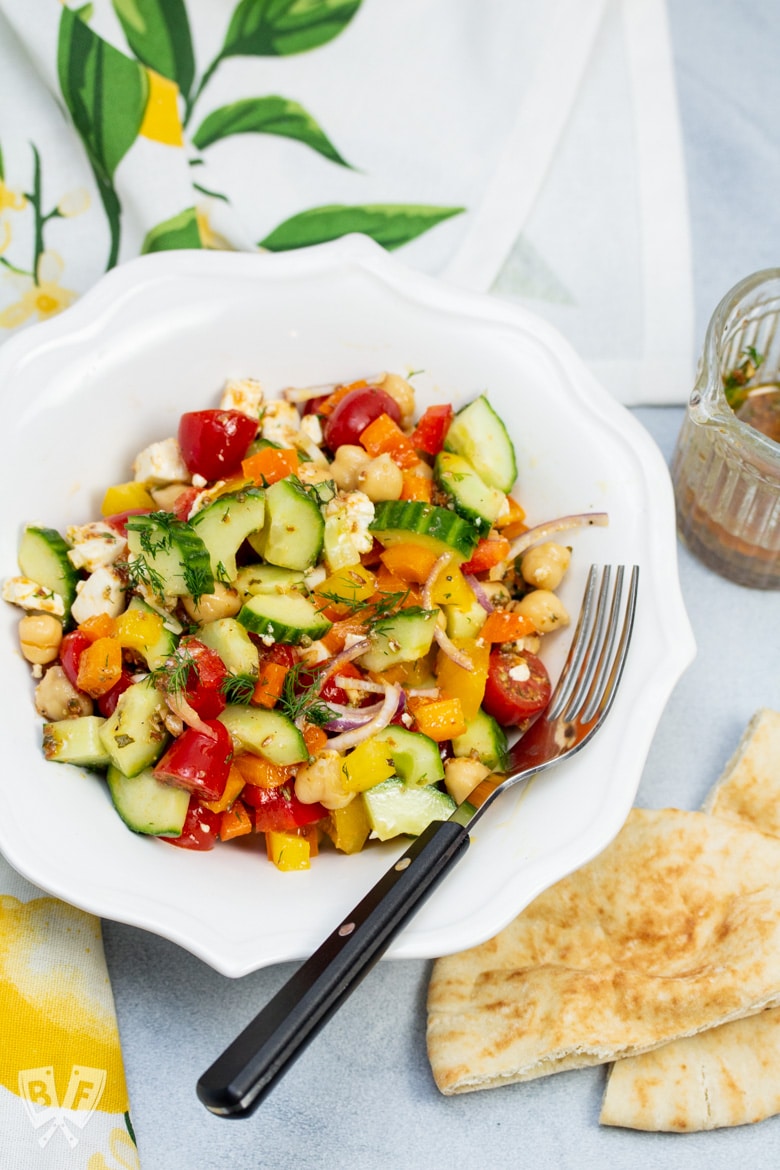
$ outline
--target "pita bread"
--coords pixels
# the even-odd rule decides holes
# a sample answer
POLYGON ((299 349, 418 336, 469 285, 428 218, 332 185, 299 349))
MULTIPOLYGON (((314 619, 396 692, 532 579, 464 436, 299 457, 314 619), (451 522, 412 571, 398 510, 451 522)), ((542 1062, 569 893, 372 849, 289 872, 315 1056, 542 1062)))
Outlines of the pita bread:
POLYGON ((702 806, 704 811, 716 816, 734 819, 780 838, 780 712, 762 708, 753 717, 747 727, 733 756, 702 806))
MULTIPOLYGON (((738 1022, 726 1024, 692 1038, 678 1041, 650 1053, 619 1061, 612 1067, 604 1096, 600 1120, 604 1124, 638 1129, 689 1132, 744 1124, 765 1119, 780 1112, 780 1009, 771 1009, 738 1022)), ((734 754, 704 803, 705 810, 780 837, 780 713, 763 708, 752 718, 734 754)))
POLYGON ((737 824, 695 812, 633 810, 614 842, 593 861, 544 893, 495 938, 470 950, 435 961, 428 996, 428 1054, 436 1084, 443 1093, 452 1094, 532 1079, 549 1073, 612 1061, 780 1004, 780 841, 737 824))

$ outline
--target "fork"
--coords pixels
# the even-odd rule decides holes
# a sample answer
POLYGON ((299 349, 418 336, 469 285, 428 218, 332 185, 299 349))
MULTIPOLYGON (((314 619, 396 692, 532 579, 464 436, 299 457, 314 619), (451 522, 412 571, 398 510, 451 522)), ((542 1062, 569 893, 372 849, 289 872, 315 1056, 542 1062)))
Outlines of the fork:
POLYGON ((197 1085, 198 1097, 217 1116, 240 1117, 251 1114, 294 1060, 360 982, 451 867, 467 850, 470 830, 500 794, 580 750, 603 724, 617 691, 631 640, 638 585, 638 567, 634 565, 623 601, 625 566, 617 567, 612 585, 613 566, 606 566, 600 574, 596 565, 591 567, 569 653, 546 710, 508 751, 501 771, 488 775, 446 821, 434 821, 395 863, 201 1077, 197 1085))

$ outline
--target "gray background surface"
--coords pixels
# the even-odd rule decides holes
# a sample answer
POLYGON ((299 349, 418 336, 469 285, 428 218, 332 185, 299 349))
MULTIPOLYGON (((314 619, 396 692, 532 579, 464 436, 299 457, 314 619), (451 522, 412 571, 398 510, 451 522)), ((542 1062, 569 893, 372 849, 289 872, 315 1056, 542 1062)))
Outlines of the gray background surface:
MULTIPOLYGON (((777 1167, 780 1154, 780 1117, 750 1127, 689 1136, 638 1134, 597 1125, 605 1070, 591 1069, 449 1099, 440 1096, 431 1079, 424 1046, 425 996, 430 964, 420 961, 386 961, 375 969, 250 1121, 228 1122, 210 1116, 195 1098, 195 1080, 242 1025, 266 1002, 295 967, 286 963, 231 982, 169 942, 130 927, 106 922, 104 936, 122 1036, 133 1113, 143 1170, 207 1170, 224 1167, 312 1170, 325 1166, 346 1170, 435 1170, 468 1167, 601 1167, 686 1168, 777 1167)), ((730 286, 748 272, 780 263, 780 5, 774 0, 668 0, 691 206, 698 348, 713 307, 730 286)), ((726 761, 751 715, 760 705, 780 709, 778 654, 780 597, 746 590, 715 577, 680 549, 680 575, 699 653, 675 689, 655 735, 637 798, 639 806, 696 808, 726 761)), ((634 412, 669 459, 683 414, 678 408, 641 408, 634 412)))

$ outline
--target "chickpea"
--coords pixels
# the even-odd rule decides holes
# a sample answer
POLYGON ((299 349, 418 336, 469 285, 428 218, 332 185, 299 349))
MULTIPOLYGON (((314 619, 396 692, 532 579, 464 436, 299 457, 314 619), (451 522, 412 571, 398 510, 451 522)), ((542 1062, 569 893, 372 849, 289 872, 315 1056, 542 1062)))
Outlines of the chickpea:
POLYGON ((530 619, 538 633, 548 633, 568 625, 570 620, 569 615, 563 604, 557 595, 549 590, 543 589, 536 589, 529 593, 516 604, 516 611, 530 619))
POLYGON ((460 757, 447 760, 444 766, 445 776, 445 786, 450 796, 459 804, 466 799, 483 778, 490 774, 490 769, 478 760, 468 757, 460 757))
POLYGON ((539 589, 556 590, 569 566, 571 558, 571 549, 555 542, 545 542, 529 549, 521 558, 521 573, 524 580, 539 589))
POLYGON ((52 615, 34 613, 22 617, 19 624, 19 637, 21 652, 29 663, 43 665, 52 662, 57 658, 63 635, 62 622, 52 615))
POLYGON ((397 500, 400 496, 403 485, 403 474, 400 468, 394 462, 389 454, 385 453, 371 460, 369 464, 358 474, 358 489, 362 491, 374 502, 397 500))
POLYGON ((509 604, 511 600, 511 595, 506 585, 501 581, 488 581, 486 582, 481 582, 481 588, 491 603, 496 608, 506 608, 509 604))
POLYGON ((193 620, 201 623, 214 621, 223 618, 235 616, 241 608, 243 603, 238 591, 219 582, 215 582, 214 591, 208 594, 201 595, 196 604, 190 596, 182 597, 182 603, 187 613, 193 620))
POLYGON ((300 465, 298 469, 298 477, 303 483, 310 484, 317 484, 333 480, 333 474, 329 466, 316 464, 313 462, 305 462, 300 465))
POLYGON ((48 669, 35 690, 35 706, 38 713, 46 720, 55 721, 92 714, 93 708, 92 699, 78 691, 70 682, 61 666, 55 665, 48 669))
POLYGON ((355 793, 347 792, 344 787, 343 759, 338 752, 326 750, 322 752, 309 763, 298 769, 294 783, 295 794, 302 803, 310 804, 318 802, 328 809, 336 809, 344 807, 353 799, 355 793))
POLYGON ((330 467, 330 474, 339 489, 343 491, 353 491, 357 488, 359 473, 370 463, 371 458, 363 448, 356 445, 344 444, 338 447, 334 460, 330 467))
POLYGON ((401 412, 403 423, 411 419, 415 412, 415 392, 413 386, 398 374, 392 373, 385 373, 382 379, 375 383, 396 402, 401 412))

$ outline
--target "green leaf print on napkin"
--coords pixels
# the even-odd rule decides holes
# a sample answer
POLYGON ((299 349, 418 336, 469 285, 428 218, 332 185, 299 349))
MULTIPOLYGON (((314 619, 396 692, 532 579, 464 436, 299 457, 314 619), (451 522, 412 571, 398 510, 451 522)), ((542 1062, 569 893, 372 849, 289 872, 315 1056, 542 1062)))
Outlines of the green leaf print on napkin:
POLYGON ((263 97, 248 98, 220 107, 207 116, 192 138, 193 143, 200 151, 227 136, 245 133, 262 133, 278 135, 300 141, 334 162, 350 167, 309 113, 297 102, 275 95, 263 97))
POLYGON ((369 236, 389 250, 405 244, 439 223, 462 212, 463 208, 437 207, 425 205, 385 204, 348 206, 338 204, 309 209, 284 221, 257 245, 272 251, 284 251, 303 247, 335 239, 351 232, 359 232, 369 236))
POLYGON ((149 84, 145 68, 125 56, 99 37, 74 13, 63 6, 59 29, 58 68, 60 85, 65 103, 87 151, 109 222, 111 245, 107 268, 116 264, 119 249, 121 208, 113 184, 113 176, 117 166, 137 138, 148 100, 149 84))
POLYGON ((220 53, 221 58, 238 55, 267 56, 281 56, 303 52, 321 46, 339 35, 350 21, 360 6, 361 0, 241 0, 234 13, 220 53))
POLYGON ((186 100, 189 95, 195 75, 195 61, 190 27, 184 0, 112 0, 114 9, 122 27, 129 46, 139 61, 175 83, 186 100))
POLYGON ((191 207, 158 224, 147 233, 141 248, 141 254, 178 249, 200 249, 202 245, 198 226, 196 209, 191 207))

